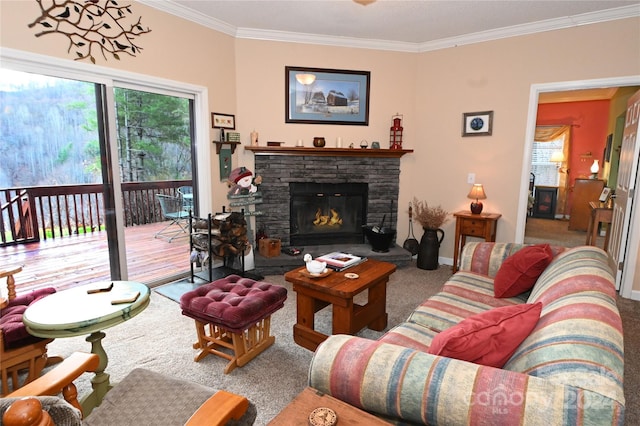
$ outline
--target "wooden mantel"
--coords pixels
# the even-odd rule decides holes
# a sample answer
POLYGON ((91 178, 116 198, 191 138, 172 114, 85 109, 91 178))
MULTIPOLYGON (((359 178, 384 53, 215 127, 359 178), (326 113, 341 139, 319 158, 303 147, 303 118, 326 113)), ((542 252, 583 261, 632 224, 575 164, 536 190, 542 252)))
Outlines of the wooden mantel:
POLYGON ((251 151, 256 155, 280 155, 303 156, 348 156, 363 157, 398 158, 404 155, 413 152, 413 150, 404 149, 400 150, 383 149, 343 148, 333 148, 325 147, 321 148, 309 147, 295 147, 273 146, 244 146, 245 150, 251 151))

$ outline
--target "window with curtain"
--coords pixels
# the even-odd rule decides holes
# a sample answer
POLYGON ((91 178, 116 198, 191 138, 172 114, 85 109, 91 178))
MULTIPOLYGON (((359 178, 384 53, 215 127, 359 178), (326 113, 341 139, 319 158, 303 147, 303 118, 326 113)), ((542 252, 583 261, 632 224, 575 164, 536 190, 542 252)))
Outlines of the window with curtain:
POLYGON ((571 125, 560 125, 556 126, 537 126, 536 129, 532 151, 532 162, 531 171, 535 176, 535 186, 554 186, 559 188, 558 193, 558 200, 556 212, 565 215, 569 181, 569 170, 568 166, 570 157, 571 147, 571 125))
POLYGON ((562 153, 564 148, 564 134, 560 137, 548 142, 540 142, 534 141, 533 145, 532 160, 532 165, 531 172, 535 174, 535 184, 541 186, 560 186, 560 174, 558 169, 560 164, 551 160, 555 153, 562 153))

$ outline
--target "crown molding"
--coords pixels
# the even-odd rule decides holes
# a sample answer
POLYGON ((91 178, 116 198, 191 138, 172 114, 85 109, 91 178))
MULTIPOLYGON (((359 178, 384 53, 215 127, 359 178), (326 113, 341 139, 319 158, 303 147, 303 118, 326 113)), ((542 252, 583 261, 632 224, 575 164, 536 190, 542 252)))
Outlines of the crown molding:
POLYGON ((236 27, 217 19, 178 5, 170 0, 137 0, 138 2, 148 6, 240 39, 247 39, 344 47, 417 53, 437 50, 501 39, 592 24, 634 17, 640 17, 640 5, 633 5, 536 22, 458 36, 420 43, 332 36, 303 33, 236 27))
POLYGON ((418 51, 423 52, 436 50, 489 41, 514 37, 568 28, 640 16, 640 5, 633 5, 596 12, 587 13, 542 21, 469 34, 461 36, 437 40, 429 42, 421 43, 418 51))
POLYGON ((394 51, 405 52, 418 52, 419 45, 416 43, 385 40, 332 36, 304 33, 298 33, 268 30, 263 30, 247 28, 238 28, 236 37, 242 39, 248 39, 283 42, 311 44, 339 47, 344 47, 394 51))
POLYGON ((137 0, 137 2, 161 11, 215 30, 231 36, 236 37, 237 28, 234 26, 191 9, 179 5, 170 0, 137 0))

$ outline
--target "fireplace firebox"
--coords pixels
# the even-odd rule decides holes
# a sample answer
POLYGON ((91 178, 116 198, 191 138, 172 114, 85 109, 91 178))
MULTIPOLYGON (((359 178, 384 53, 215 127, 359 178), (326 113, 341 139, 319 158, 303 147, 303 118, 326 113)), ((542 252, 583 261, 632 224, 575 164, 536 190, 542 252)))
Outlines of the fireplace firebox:
POLYGON ((354 244, 364 243, 364 235, 361 226, 366 225, 367 211, 368 183, 297 183, 293 182, 289 184, 290 200, 290 237, 291 245, 354 244))

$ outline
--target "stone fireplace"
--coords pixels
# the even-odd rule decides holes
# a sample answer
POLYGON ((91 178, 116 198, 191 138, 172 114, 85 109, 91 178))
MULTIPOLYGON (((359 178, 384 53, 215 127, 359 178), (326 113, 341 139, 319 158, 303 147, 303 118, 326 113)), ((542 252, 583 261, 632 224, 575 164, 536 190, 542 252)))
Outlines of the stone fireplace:
MULTIPOLYGON (((398 210, 397 202, 399 189, 400 157, 407 151, 324 148, 244 147, 255 153, 255 175, 262 177, 261 191, 263 202, 255 207, 262 213, 256 216, 256 230, 264 230, 269 237, 281 239, 283 247, 292 245, 297 246, 331 244, 336 244, 335 228, 325 228, 320 233, 333 234, 325 238, 318 238, 308 224, 300 225, 300 220, 314 222, 319 209, 320 221, 332 219, 331 206, 337 206, 344 211, 336 213, 342 216, 342 224, 348 221, 349 232, 339 238, 350 238, 352 242, 365 243, 361 225, 380 223, 386 214, 386 226, 395 226, 398 210), (292 203, 291 195, 298 187, 330 195, 332 202, 323 203, 330 198, 312 200, 315 204, 300 211, 298 201, 292 203), (340 199, 343 190, 336 190, 335 184, 347 184, 343 188, 351 193, 356 188, 366 188, 366 195, 353 196, 352 200, 340 199), (359 214, 354 206, 356 197, 364 203, 359 214), (294 216, 292 220, 292 206, 294 216)), ((307 195, 307 202, 312 195, 307 195)))

